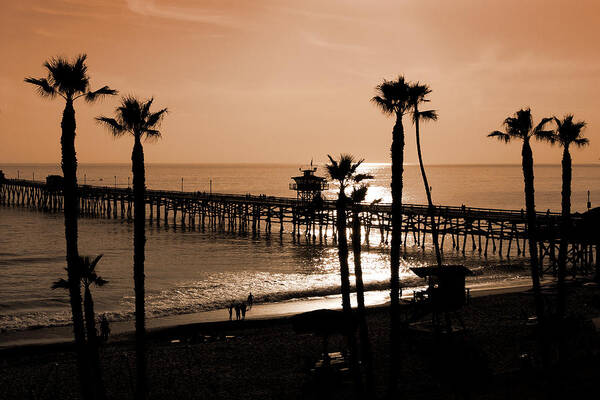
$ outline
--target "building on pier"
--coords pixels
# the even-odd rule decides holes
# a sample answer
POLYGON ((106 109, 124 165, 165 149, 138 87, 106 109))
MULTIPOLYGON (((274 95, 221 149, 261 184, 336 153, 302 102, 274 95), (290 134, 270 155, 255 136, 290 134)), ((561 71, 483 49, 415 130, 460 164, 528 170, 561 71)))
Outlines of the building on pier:
POLYGON ((297 200, 303 203, 312 203, 321 198, 321 192, 328 189, 328 184, 325 178, 315 175, 318 167, 313 167, 312 160, 310 167, 302 168, 298 169, 304 174, 291 178, 295 181, 289 185, 289 189, 297 191, 297 200))

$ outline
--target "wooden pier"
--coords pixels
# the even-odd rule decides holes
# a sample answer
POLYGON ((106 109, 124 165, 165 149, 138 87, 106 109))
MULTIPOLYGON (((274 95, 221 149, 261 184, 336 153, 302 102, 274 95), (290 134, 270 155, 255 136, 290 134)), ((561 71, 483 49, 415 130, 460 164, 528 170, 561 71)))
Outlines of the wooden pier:
MULTIPOLYGON (((258 235, 264 232, 268 235, 289 233, 296 240, 303 238, 312 243, 323 243, 330 235, 335 242, 335 202, 326 200, 315 206, 298 198, 194 192, 146 190, 146 201, 148 224, 194 230, 258 235)), ((434 214, 438 228, 441 247, 463 253, 476 252, 486 257, 490 254, 497 254, 501 257, 525 256, 528 248, 525 212, 512 210, 436 206, 434 214)), ((80 185, 78 189, 80 214, 85 217, 131 220, 133 216, 133 193, 131 189, 100 186, 80 185)), ((30 208, 47 212, 62 212, 63 198, 61 189, 53 189, 44 182, 6 178, 0 186, 0 205, 30 208)), ((391 204, 361 204, 359 214, 365 234, 365 245, 388 245, 391 229, 391 204), (371 243, 376 237, 380 243, 371 243)), ((538 213, 539 256, 545 272, 555 272, 558 255, 560 213, 538 213)), ((431 242, 431 222, 426 205, 404 204, 403 213, 403 245, 425 247, 426 242, 431 242)), ((588 274, 599 260, 597 239, 591 239, 584 235, 575 235, 569 246, 568 258, 572 274, 588 274)), ((581 214, 573 214, 574 225, 578 226, 582 219, 581 214)))

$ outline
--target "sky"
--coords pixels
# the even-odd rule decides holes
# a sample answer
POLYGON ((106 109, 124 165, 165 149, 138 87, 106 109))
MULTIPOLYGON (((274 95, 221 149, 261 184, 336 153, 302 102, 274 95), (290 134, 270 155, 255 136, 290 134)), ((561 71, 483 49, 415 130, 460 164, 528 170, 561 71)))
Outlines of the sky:
MULTIPOLYGON (((162 124, 162 140, 145 144, 146 163, 290 163, 325 162, 327 154, 350 153, 369 162, 389 162, 393 118, 386 117, 370 102, 377 84, 403 74, 407 80, 424 82, 432 88, 429 107, 438 111, 440 120, 421 126, 425 164, 520 163, 520 146, 516 143, 506 145, 485 136, 500 127, 503 120, 522 107, 531 107, 536 123, 540 118, 571 113, 588 124, 585 133, 592 145, 572 153, 575 163, 600 163, 600 24, 600 4, 594 0, 394 0, 293 0, 24 0, 0 2, 0 50, 5 59, 0 64, 0 163, 60 162, 60 122, 64 101, 41 99, 24 77, 45 77, 43 62, 51 57, 87 54, 92 90, 105 85, 143 99, 154 96, 156 108, 167 107, 170 111, 162 124)), ((129 162, 132 146, 131 138, 115 139, 93 120, 98 115, 111 116, 120 99, 112 96, 98 104, 76 103, 77 152, 80 163, 129 162)), ((533 144, 535 163, 560 163, 561 149, 545 144, 533 144)), ((413 125, 406 119, 406 162, 417 162, 413 125)))

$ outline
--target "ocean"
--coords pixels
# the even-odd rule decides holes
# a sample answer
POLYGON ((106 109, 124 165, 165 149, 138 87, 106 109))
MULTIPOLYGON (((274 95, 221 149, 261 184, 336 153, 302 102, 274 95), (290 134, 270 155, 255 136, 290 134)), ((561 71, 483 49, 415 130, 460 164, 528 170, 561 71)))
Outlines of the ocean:
MULTIPOLYGON (((244 300, 250 291, 260 305, 332 296, 339 292, 337 249, 330 239, 327 243, 312 245, 305 242, 293 242, 290 234, 256 237, 221 233, 175 230, 147 226, 146 265, 147 312, 148 319, 221 310, 233 300, 244 300)), ((0 343, 4 333, 70 324, 70 310, 67 292, 50 288, 55 280, 66 277, 63 215, 0 206, 0 343)), ((154 189, 197 191, 212 191, 216 193, 258 194, 295 197, 288 187, 291 177, 299 174, 299 165, 217 164, 170 165, 150 164, 147 168, 147 187, 154 189)), ((110 283, 93 291, 97 314, 105 313, 111 321, 127 321, 133 319, 134 301, 132 270, 132 224, 118 220, 80 218, 79 223, 79 248, 82 255, 104 255, 96 271, 110 283)), ((524 207, 522 173, 519 165, 427 166, 435 204, 520 210, 524 207)), ((476 272, 468 284, 503 285, 528 276, 526 260, 515 255, 509 259, 490 254, 486 258, 476 252, 458 253, 447 247, 444 253, 445 262, 464 264, 476 272)), ((374 237, 369 248, 363 249, 362 260, 364 278, 369 290, 386 291, 389 277, 389 248, 378 244, 378 238, 374 237)), ((560 211, 561 170, 559 165, 536 165, 536 203, 538 211, 560 211)), ((588 189, 593 197, 600 196, 600 165, 575 165, 573 174, 572 207, 574 212, 586 211, 588 189)), ((126 187, 131 179, 130 166, 80 164, 78 182, 84 184, 126 187)), ((421 286, 423 282, 411 273, 409 268, 435 262, 429 241, 426 250, 408 245, 403 254, 401 278, 405 287, 421 286)), ((360 171, 372 174, 367 201, 381 198, 383 202, 390 202, 390 164, 364 164, 360 171)), ((0 165, 6 177, 42 180, 49 174, 60 174, 60 165, 38 164, 0 165)), ((425 204, 425 194, 417 165, 406 165, 404 181, 404 203, 425 204)), ((324 195, 334 199, 336 189, 333 184, 324 195)), ((316 174, 326 175, 322 166, 316 174)))

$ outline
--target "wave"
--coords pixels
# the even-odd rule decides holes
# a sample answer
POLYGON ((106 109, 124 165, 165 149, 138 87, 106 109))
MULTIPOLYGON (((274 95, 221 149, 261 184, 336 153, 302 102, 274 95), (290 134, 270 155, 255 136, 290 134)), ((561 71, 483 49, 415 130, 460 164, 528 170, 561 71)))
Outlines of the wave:
MULTIPOLYGON (((180 298, 180 301, 162 301, 168 299, 178 298, 176 292, 182 292, 183 288, 174 288, 163 292, 158 296, 148 296, 146 303, 148 318, 157 318, 167 316, 189 314, 224 309, 233 301, 241 301, 246 299, 237 299, 223 298, 206 301, 192 301, 188 298, 180 298)), ((71 324, 71 315, 66 306, 64 311, 24 311, 12 314, 0 314, 0 332, 30 330, 51 327, 67 326, 71 324)), ((263 294, 255 293, 255 304, 261 304, 291 301, 300 301, 312 298, 327 297, 341 294, 339 286, 329 286, 306 290, 273 292, 263 294)), ((124 307, 120 310, 109 310, 96 313, 106 315, 108 320, 112 322, 132 320, 134 318, 133 297, 128 297, 122 302, 124 307)), ((387 290, 390 282, 382 281, 380 282, 372 282, 365 285, 365 290, 372 291, 387 290)), ((404 287, 415 287, 422 284, 422 280, 416 278, 403 281, 404 287)), ((355 292, 355 286, 350 289, 355 292)), ((67 298, 63 303, 69 303, 67 298)))

